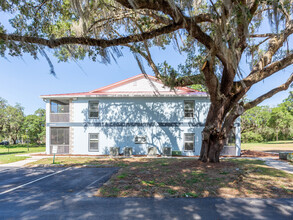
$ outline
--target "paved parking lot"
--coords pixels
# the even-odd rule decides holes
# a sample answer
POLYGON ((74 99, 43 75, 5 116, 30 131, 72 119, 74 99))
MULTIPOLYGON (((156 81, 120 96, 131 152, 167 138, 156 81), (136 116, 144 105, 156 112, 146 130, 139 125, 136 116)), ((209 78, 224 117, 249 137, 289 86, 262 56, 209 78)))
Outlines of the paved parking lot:
POLYGON ((157 198, 100 198, 92 195, 102 183, 108 180, 112 174, 116 172, 119 168, 71 168, 0 168, 0 219, 100 219, 209 219, 292 219, 293 213, 293 199, 238 199, 204 198, 200 199, 184 198, 165 199, 157 198))
POLYGON ((6 168, 0 167, 0 219, 18 218, 23 215, 27 218, 35 218, 37 217, 29 214, 39 209, 40 213, 47 209, 49 210, 60 209, 53 204, 62 203, 73 200, 72 199, 92 197, 94 192, 116 172, 119 168, 78 168, 74 167, 60 168, 6 168))
POLYGON ((35 194, 40 197, 49 198, 64 196, 72 196, 84 194, 90 196, 92 189, 96 189, 109 179, 114 172, 117 171, 117 168, 82 168, 69 167, 65 168, 7 168, 9 169, 1 168, 0 171, 0 196, 9 195, 9 199, 16 196, 23 197, 35 194))

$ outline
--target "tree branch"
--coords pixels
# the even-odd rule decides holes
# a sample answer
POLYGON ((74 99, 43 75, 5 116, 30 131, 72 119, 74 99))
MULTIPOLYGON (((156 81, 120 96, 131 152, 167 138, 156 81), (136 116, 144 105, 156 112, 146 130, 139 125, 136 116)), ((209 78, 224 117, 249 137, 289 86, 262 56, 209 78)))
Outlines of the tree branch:
POLYGON ((47 46, 50 48, 54 48, 58 47, 62 45, 75 44, 93 46, 98 46, 103 48, 125 44, 129 43, 140 42, 149 39, 153 38, 160 35, 171 33, 183 27, 181 23, 175 23, 147 32, 141 34, 137 34, 119 38, 109 40, 103 39, 96 39, 88 37, 65 37, 54 39, 49 40, 44 38, 39 37, 23 36, 11 34, 0 33, 0 39, 5 41, 9 40, 37 44, 47 46))
POLYGON ((244 108, 242 104, 243 103, 237 103, 228 114, 225 119, 224 123, 222 127, 222 131, 227 134, 228 134, 232 127, 233 127, 233 123, 238 117, 244 113, 244 108))
POLYGON ((237 99, 247 92, 254 83, 258 82, 276 72, 286 67, 291 63, 292 63, 292 55, 290 55, 281 60, 274 63, 270 66, 269 66, 265 69, 266 66, 271 63, 272 58, 275 53, 283 46, 283 44, 288 37, 293 33, 293 20, 291 20, 288 24, 285 29, 282 33, 276 35, 270 39, 269 44, 268 50, 264 54, 259 60, 259 61, 254 67, 251 73, 244 79, 240 82, 236 82, 234 83, 235 95, 235 99, 237 99))
POLYGON ((293 74, 291 74, 291 75, 286 82, 278 87, 275 88, 261 96, 257 98, 253 101, 249 102, 244 105, 244 109, 247 110, 254 107, 266 99, 270 98, 271 97, 277 93, 281 91, 287 90, 290 85, 293 81, 293 74))
POLYGON ((131 0, 133 1, 125 0, 115 0, 127 8, 134 9, 148 9, 162 12, 169 16, 176 22, 182 22, 183 26, 187 29, 190 35, 196 39, 210 50, 212 49, 217 52, 216 56, 220 59, 224 66, 228 66, 228 63, 222 51, 224 51, 216 45, 213 40, 209 35, 202 31, 198 24, 198 23, 206 21, 212 21, 212 16, 208 14, 204 14, 192 17, 185 17, 180 9, 175 4, 171 4, 169 0, 155 0, 157 1, 149 0, 131 0))
MULTIPOLYGON (((215 74, 214 73, 214 69, 213 64, 214 60, 207 60, 204 64, 202 68, 203 73, 204 73, 206 85, 208 89, 208 91, 210 95, 211 101, 212 103, 216 103, 216 102, 218 98, 218 94, 220 94, 219 89, 219 81, 215 74)), ((213 57, 212 59, 214 59, 213 57)))
POLYGON ((270 39, 269 43, 269 47, 267 51, 260 59, 258 63, 253 69, 253 70, 250 74, 250 75, 262 69, 266 66, 271 62, 273 56, 283 44, 288 37, 293 33, 293 20, 290 20, 292 21, 288 24, 283 32, 277 35, 270 39))
POLYGON ((135 52, 139 53, 148 63, 151 67, 154 72, 156 77, 159 78, 160 76, 160 74, 157 68, 157 67, 153 61, 153 60, 150 54, 149 53, 148 51, 146 55, 143 51, 137 49, 133 46, 129 44, 125 44, 124 46, 126 46, 133 50, 135 52))
POLYGON ((260 0, 255 0, 252 5, 250 9, 250 13, 251 15, 255 13, 258 7, 260 2, 258 1, 260 0))
POLYGON ((199 75, 194 75, 188 76, 178 77, 175 82, 175 87, 184 87, 192 85, 197 84, 205 85, 205 82, 203 74, 197 74, 199 75))
POLYGON ((278 34, 270 33, 267 33, 263 34, 255 34, 249 35, 249 37, 254 38, 258 38, 273 37, 277 35, 278 34))
MULTIPOLYGON (((241 17, 245 15, 244 11, 242 16, 240 16, 240 20, 237 23, 237 29, 239 41, 237 47, 241 49, 241 55, 247 46, 246 40, 247 38, 245 32, 246 34, 248 28, 260 3, 258 0, 255 1, 254 1, 252 6, 250 9, 250 14, 248 18, 249 19, 244 19, 244 17, 241 17)), ((246 1, 242 1, 239 5, 243 5, 246 4, 246 1)))
MULTIPOLYGON (((156 77, 159 78, 160 74, 158 69, 153 60, 147 44, 147 40, 143 41, 146 52, 146 54, 141 51, 142 50, 137 49, 131 45, 129 44, 125 45, 131 48, 133 50, 137 52, 146 59, 146 60, 153 70, 155 74, 156 77)), ((143 32, 143 30, 142 29, 136 21, 134 21, 134 22, 139 30, 140 30, 142 34, 143 32)))
POLYGON ((140 14, 149 16, 155 19, 157 19, 155 20, 163 24, 167 25, 173 22, 172 21, 172 20, 166 17, 160 15, 153 11, 149 10, 144 10, 141 12, 139 12, 140 14))
POLYGON ((105 24, 106 23, 108 23, 118 21, 122 19, 129 18, 133 15, 134 15, 134 11, 130 12, 126 12, 118 14, 113 15, 112 17, 102 18, 98 20, 94 21, 88 29, 88 32, 92 31, 92 30, 97 24, 101 22, 106 22, 101 25, 101 26, 105 24))
POLYGON ((171 5, 169 0, 155 0, 157 1, 151 0, 130 0, 132 1, 126 0, 116 0, 116 2, 118 2, 122 5, 127 8, 134 9, 148 9, 152 10, 161 11, 167 15, 168 15, 176 22, 182 21, 183 15, 180 9, 174 4, 171 5))
POLYGON ((259 71, 252 74, 251 74, 244 79, 243 80, 244 84, 248 87, 249 87, 258 82, 265 79, 266 78, 279 71, 287 67, 292 64, 293 64, 293 54, 291 54, 278 61, 275 61, 275 62, 259 71))

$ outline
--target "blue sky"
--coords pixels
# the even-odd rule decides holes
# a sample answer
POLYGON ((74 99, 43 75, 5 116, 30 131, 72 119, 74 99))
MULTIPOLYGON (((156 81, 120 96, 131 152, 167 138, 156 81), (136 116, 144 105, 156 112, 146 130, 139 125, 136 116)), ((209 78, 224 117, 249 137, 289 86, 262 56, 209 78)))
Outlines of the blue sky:
MULTIPOLYGON (((0 57, 0 97, 4 98, 12 105, 19 102, 24 108, 25 114, 32 114, 36 109, 45 107, 44 103, 39 97, 39 95, 90 91, 141 73, 141 72, 132 54, 126 49, 123 57, 119 58, 117 65, 114 61, 107 65, 89 60, 79 61, 77 66, 76 62, 64 63, 60 63, 47 51, 50 56, 54 66, 57 77, 51 76, 49 66, 45 58, 40 55, 39 60, 35 60, 31 57, 27 55, 21 58, 17 57, 8 57, 5 59, 0 57)), ((255 85, 248 93, 246 98, 253 99, 268 91, 272 88, 284 83, 293 71, 293 67, 289 67, 284 71, 282 71, 255 85)), ((172 65, 176 65, 184 61, 184 56, 177 53, 171 45, 166 50, 154 49, 151 50, 155 63, 160 63, 165 60, 172 65)), ((287 97, 291 87, 288 91, 279 93, 260 104, 265 105, 275 106, 280 103, 287 97)), ((241 62, 241 68, 244 73, 248 73, 249 69, 244 60, 241 62)), ((152 71, 145 62, 144 66, 148 74, 153 75, 152 71)), ((3 18, 8 19, 0 14, 0 19, 3 24, 3 18)))

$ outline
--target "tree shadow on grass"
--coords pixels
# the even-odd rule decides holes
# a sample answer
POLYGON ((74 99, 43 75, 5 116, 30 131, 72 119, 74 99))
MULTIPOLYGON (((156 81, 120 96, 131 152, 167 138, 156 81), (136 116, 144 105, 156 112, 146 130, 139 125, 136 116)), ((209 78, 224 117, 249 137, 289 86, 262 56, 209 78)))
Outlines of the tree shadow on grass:
POLYGON ((11 152, 1 152, 0 155, 5 155, 18 154, 25 153, 29 153, 29 151, 15 151, 11 152))
POLYGON ((287 141, 281 142, 281 141, 276 143, 272 142, 274 143, 268 142, 264 144, 268 144, 275 145, 281 144, 285 144, 283 145, 288 144, 293 144, 293 141, 287 141))

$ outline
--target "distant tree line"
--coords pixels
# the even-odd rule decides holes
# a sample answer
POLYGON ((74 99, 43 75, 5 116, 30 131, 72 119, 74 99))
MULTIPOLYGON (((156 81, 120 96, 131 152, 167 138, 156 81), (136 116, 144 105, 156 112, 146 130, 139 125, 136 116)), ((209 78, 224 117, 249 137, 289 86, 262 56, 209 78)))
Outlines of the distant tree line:
POLYGON ((241 138, 243 142, 258 142, 278 140, 291 140, 293 137, 293 91, 291 91, 289 97, 276 107, 272 108, 268 106, 257 106, 245 112, 241 118, 241 138))
POLYGON ((15 144, 19 141, 21 142, 40 143, 44 142, 45 138, 45 109, 40 109, 36 110, 34 114, 25 116, 24 109, 20 104, 16 104, 15 106, 9 105, 7 101, 0 97, 0 141, 7 140, 11 143, 15 144))

